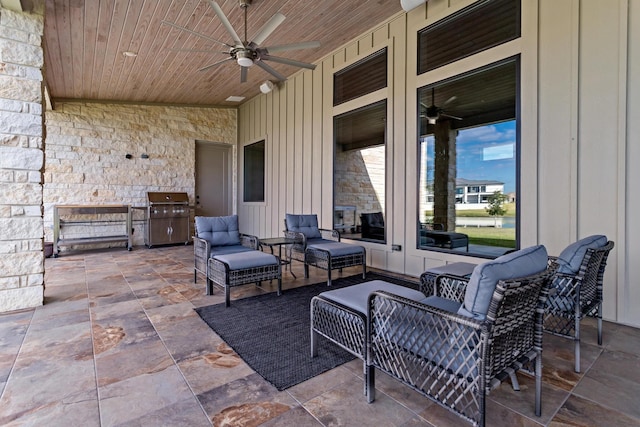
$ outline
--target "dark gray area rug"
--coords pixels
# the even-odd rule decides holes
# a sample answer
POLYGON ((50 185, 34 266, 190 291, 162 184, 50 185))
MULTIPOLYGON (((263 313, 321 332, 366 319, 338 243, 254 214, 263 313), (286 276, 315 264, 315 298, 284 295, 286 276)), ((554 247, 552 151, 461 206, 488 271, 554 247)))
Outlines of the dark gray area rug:
POLYGON ((363 280, 361 274, 333 280, 330 288, 324 282, 283 291, 281 296, 272 293, 231 301, 231 306, 226 308, 224 303, 195 309, 201 318, 254 370, 280 391, 293 386, 342 364, 355 359, 353 355, 324 339, 320 339, 317 357, 310 358, 310 304, 312 297, 322 292, 373 280, 381 280, 417 289, 417 284, 377 273, 369 272, 363 280))

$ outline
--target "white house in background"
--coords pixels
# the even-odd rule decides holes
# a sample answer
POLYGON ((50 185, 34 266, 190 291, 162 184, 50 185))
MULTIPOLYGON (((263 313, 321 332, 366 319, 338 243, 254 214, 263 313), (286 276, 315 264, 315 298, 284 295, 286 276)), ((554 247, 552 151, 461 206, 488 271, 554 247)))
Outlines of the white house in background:
POLYGON ((504 182, 485 180, 470 180, 462 178, 456 178, 456 204, 488 204, 488 197, 497 191, 504 193, 504 182))

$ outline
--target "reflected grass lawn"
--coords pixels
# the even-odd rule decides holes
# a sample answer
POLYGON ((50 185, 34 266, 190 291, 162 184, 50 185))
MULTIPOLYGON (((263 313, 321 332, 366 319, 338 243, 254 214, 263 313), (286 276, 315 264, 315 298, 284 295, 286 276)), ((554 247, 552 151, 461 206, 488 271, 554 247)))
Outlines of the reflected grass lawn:
POLYGON ((457 227, 456 232, 465 234, 469 236, 469 243, 474 244, 490 246, 495 246, 509 248, 516 248, 515 233, 515 229, 511 228, 478 227, 457 227))

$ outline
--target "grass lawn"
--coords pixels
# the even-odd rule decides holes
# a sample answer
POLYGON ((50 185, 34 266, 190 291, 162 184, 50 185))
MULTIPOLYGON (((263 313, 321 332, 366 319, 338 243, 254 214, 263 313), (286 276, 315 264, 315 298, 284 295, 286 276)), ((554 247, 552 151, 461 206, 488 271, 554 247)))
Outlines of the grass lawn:
MULTIPOLYGON (((456 216, 459 217, 490 217, 490 216, 485 209, 471 209, 467 210, 461 209, 456 209, 456 216)), ((515 203, 505 203, 503 206, 507 211, 503 217, 516 217, 516 207, 515 203)), ((425 213, 427 217, 431 217, 434 213, 430 210, 426 210, 425 213)))
MULTIPOLYGON (((516 248, 515 235, 515 229, 511 228, 477 227, 456 227, 456 232, 469 235, 469 243, 489 246, 493 246, 509 248, 516 248)), ((456 217, 482 217, 486 218, 490 217, 485 209, 480 209, 468 210, 456 209, 456 217)), ((516 217, 516 207, 515 203, 505 203, 503 206, 507 211, 503 217, 516 217)), ((430 210, 425 212, 427 217, 431 217, 434 213, 430 210)))
POLYGON ((509 248, 516 248, 515 235, 515 229, 511 228, 478 227, 457 227, 456 232, 465 234, 469 236, 469 243, 490 246, 495 246, 509 248))

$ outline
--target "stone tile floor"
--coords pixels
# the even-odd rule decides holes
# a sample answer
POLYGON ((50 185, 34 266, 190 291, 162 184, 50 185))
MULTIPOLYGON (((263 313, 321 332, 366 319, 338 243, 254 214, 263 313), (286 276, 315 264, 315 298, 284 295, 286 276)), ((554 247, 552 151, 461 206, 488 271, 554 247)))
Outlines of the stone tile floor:
MULTIPOLYGON (((131 252, 119 249, 64 253, 58 258, 46 259, 45 305, 34 309, 0 315, 0 426, 112 426, 116 425, 217 426, 458 426, 466 423, 403 385, 381 374, 377 375, 377 401, 367 404, 362 393, 361 361, 353 361, 280 393, 247 366, 195 313, 194 307, 224 302, 223 292, 217 288, 214 295, 206 297, 203 277, 193 284, 193 247, 187 246, 149 248, 137 247, 131 252)), ((594 321, 583 321, 582 374, 573 373, 573 347, 570 341, 545 334, 544 353, 543 413, 540 418, 533 416, 533 379, 521 374, 521 392, 514 392, 506 382, 488 396, 487 421, 488 426, 640 426, 640 329, 605 322, 603 347, 597 346, 594 321)), ((313 270, 310 279, 303 279, 302 265, 295 263, 298 280, 284 272, 283 289, 324 281, 324 272, 313 270)), ((265 283, 262 290, 252 285, 234 289, 231 300, 273 290, 265 283)), ((343 275, 358 274, 358 269, 344 270, 343 275)))

